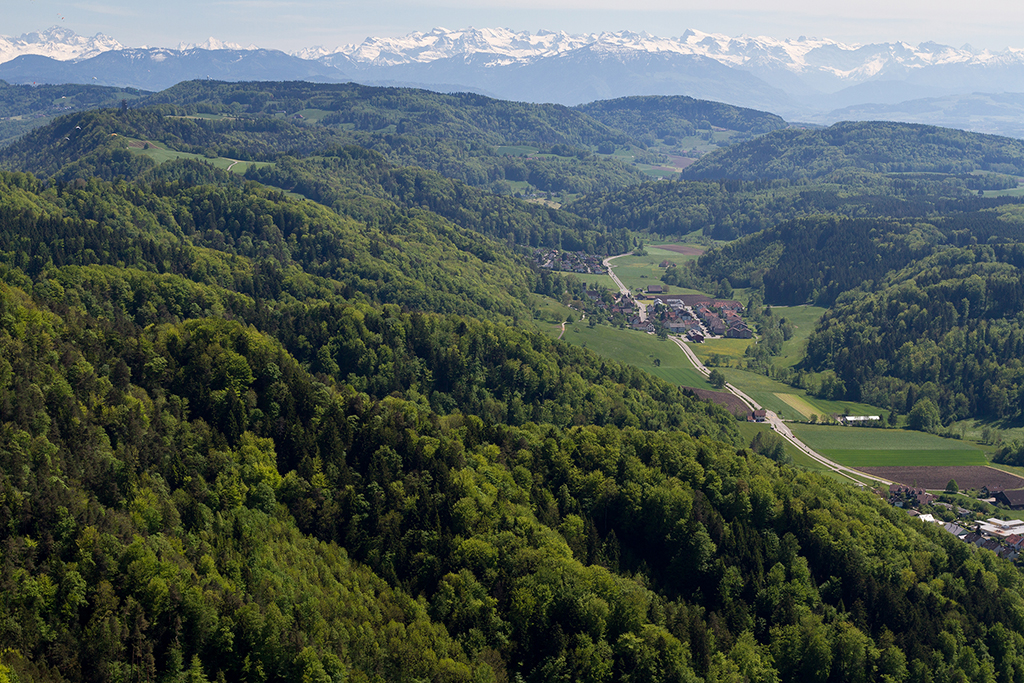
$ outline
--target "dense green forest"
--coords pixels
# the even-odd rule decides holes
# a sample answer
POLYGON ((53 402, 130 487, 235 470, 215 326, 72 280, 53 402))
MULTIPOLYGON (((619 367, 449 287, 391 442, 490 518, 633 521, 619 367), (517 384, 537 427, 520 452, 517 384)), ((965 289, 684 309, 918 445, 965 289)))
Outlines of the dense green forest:
POLYGON ((777 131, 707 155, 685 170, 684 176, 691 179, 707 179, 766 180, 770 179, 815 180, 842 168, 858 168, 881 173, 928 173, 961 174, 977 171, 1017 175, 1024 175, 1024 141, 1000 136, 974 133, 919 124, 887 122, 841 122, 824 129, 809 130, 793 129, 777 131))
POLYGON ((73 84, 57 85, 12 85, 0 80, 0 145, 9 142, 35 128, 44 125, 56 117, 70 112, 105 107, 119 106, 120 102, 134 102, 148 94, 138 90, 73 84))
MULTIPOLYGON (((1024 579, 1013 565, 894 510, 875 495, 762 456, 740 438, 733 416, 675 386, 534 329, 534 296, 585 299, 577 281, 531 267, 527 247, 572 241, 610 253, 634 236, 598 214, 566 213, 483 192, 440 168, 406 168, 396 155, 273 117, 208 122, 183 117, 181 100, 152 107, 62 117, 1 151, 0 205, 0 680, 23 681, 573 681, 840 682, 1014 681, 1024 677, 1024 579), (124 147, 125 137, 275 162, 240 178, 194 159, 157 163, 124 147)), ((770 298, 790 293, 781 263, 806 276, 812 262, 830 263, 804 296, 837 302, 808 350, 825 349, 850 305, 899 306, 900 269, 929 297, 943 296, 997 365, 1014 353, 1018 206, 953 195, 957 208, 931 217, 788 214, 763 225, 766 230, 704 257, 690 278, 749 265, 747 278, 770 298), (884 258, 869 272, 840 264, 856 241, 858 259, 884 258)), ((260 94, 256 85, 190 84, 196 105, 260 94)), ((652 194, 687 187, 698 200, 731 186, 663 183, 652 194)), ((284 106, 268 102, 295 85, 268 86, 260 112, 284 106)), ((843 357, 813 358, 840 373, 843 357)), ((905 382, 908 395, 918 377, 879 373, 905 382)), ((922 316, 907 303, 907 325, 922 316)), ((769 183, 749 193, 786 189, 769 183)))
POLYGON ((1016 178, 999 174, 880 174, 857 169, 843 169, 812 182, 781 179, 749 181, 736 180, 652 182, 622 190, 585 195, 568 205, 567 209, 611 229, 639 230, 667 237, 685 235, 698 231, 713 239, 728 240, 773 228, 784 221, 827 214, 855 218, 871 217, 904 218, 969 212, 1008 200, 979 201, 977 191, 1016 186, 1016 178))
POLYGON ((575 107, 580 111, 612 128, 624 131, 634 138, 651 147, 656 140, 668 137, 682 138, 694 135, 699 130, 711 130, 712 126, 751 135, 761 134, 785 128, 786 124, 782 118, 769 113, 681 96, 637 96, 598 101, 575 107))

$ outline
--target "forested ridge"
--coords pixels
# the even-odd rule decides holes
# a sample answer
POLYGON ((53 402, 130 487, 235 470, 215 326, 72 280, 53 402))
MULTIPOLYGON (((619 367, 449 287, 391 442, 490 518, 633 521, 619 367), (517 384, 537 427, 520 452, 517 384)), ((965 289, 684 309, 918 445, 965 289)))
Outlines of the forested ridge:
POLYGON ((778 131, 708 154, 684 171, 684 176, 693 179, 709 179, 726 178, 738 180, 797 179, 817 179, 842 168, 858 168, 879 173, 932 173, 957 174, 982 171, 1020 175, 1024 172, 1024 142, 1013 138, 974 133, 925 125, 893 122, 839 122, 827 128, 812 130, 790 129, 778 131))
MULTIPOLYGON (((535 331, 533 294, 582 299, 579 282, 531 268, 520 247, 576 236, 609 247, 629 238, 600 222, 481 193, 435 171, 402 167, 392 158, 327 140, 312 153, 274 151, 274 165, 239 178, 194 160, 154 163, 119 146, 117 136, 210 136, 203 144, 223 150, 237 130, 142 109, 65 117, 4 152, 9 171, 0 178, 0 680, 507 681, 1014 681, 1024 676, 1024 581, 1014 566, 890 507, 874 495, 757 455, 739 438, 733 416, 673 385, 535 331)), ((944 280, 991 271, 994 288, 1016 253, 1011 244, 971 244, 966 217, 929 227, 902 219, 835 217, 829 225, 865 234, 865 258, 896 242, 910 263, 951 240, 976 260, 934 265, 944 280)), ((835 260, 843 243, 806 215, 782 227, 835 260)), ((981 222, 1013 234, 1016 207, 1007 204, 981 222)), ((823 281, 859 287, 853 272, 823 281)))
POLYGON ((774 227, 788 220, 828 214, 852 218, 866 217, 900 219, 923 216, 960 214, 1014 199, 982 199, 977 196, 977 190, 994 189, 1017 185, 1015 178, 999 174, 883 174, 854 169, 836 171, 814 181, 781 179, 751 180, 719 179, 707 181, 679 180, 672 182, 650 182, 623 190, 585 195, 567 205, 567 209, 611 229, 640 230, 667 237, 687 235, 696 231, 716 240, 730 240, 774 227))

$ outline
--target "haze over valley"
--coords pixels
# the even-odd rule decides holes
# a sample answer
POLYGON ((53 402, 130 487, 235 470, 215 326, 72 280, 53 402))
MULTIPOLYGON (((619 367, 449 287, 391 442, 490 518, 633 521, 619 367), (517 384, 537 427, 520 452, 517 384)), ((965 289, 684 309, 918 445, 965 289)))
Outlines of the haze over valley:
POLYGON ((200 44, 180 44, 175 47, 127 47, 107 36, 83 37, 55 26, 48 30, 0 40, 0 78, 10 83, 78 83, 161 90, 183 80, 202 78, 231 81, 274 79, 405 85, 449 92, 472 91, 503 99, 576 105, 630 95, 684 95, 770 111, 796 122, 829 124, 842 120, 902 120, 1021 137, 1024 49, 993 51, 923 42, 916 46, 905 43, 846 44, 825 38, 732 37, 689 30, 675 38, 625 31, 573 35, 563 32, 515 32, 505 29, 432 30, 399 37, 371 37, 358 44, 332 48, 310 47, 285 52, 210 39, 200 44))

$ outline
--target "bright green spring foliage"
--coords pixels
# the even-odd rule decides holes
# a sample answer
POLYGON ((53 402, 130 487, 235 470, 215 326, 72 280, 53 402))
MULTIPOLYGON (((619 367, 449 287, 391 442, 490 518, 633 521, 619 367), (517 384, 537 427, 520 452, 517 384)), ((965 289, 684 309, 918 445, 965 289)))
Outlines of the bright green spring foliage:
POLYGON ((1024 671, 1024 595, 1015 567, 887 506, 876 497, 743 449, 730 415, 650 376, 530 331, 529 292, 564 294, 571 282, 533 272, 514 249, 468 218, 487 203, 477 195, 432 197, 453 187, 427 175, 388 170, 387 178, 426 180, 425 207, 397 199, 407 193, 336 195, 331 208, 184 162, 138 170, 110 151, 47 183, 16 173, 0 176, 0 661, 0 676, 13 680, 495 681, 1016 681, 1024 671), (81 177, 89 168, 126 170, 112 181, 81 177))

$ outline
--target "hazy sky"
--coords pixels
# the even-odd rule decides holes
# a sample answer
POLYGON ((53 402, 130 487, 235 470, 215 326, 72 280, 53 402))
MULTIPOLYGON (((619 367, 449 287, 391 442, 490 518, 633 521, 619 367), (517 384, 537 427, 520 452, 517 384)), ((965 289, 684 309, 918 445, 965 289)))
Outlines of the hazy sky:
POLYGON ((89 37, 100 31, 128 46, 176 47, 179 42, 203 42, 210 36, 229 42, 288 50, 317 45, 333 48, 372 36, 399 36, 432 28, 503 27, 518 31, 557 30, 575 33, 621 30, 647 31, 662 37, 677 36, 688 28, 734 36, 744 34, 791 38, 808 35, 855 43, 904 41, 914 44, 930 40, 959 47, 968 42, 977 48, 1024 47, 1024 4, 1017 0, 852 0, 823 3, 819 0, 780 0, 769 7, 761 0, 485 0, 172 0, 156 5, 135 0, 6 0, 0 27, 1 35, 14 36, 59 25, 89 37))

